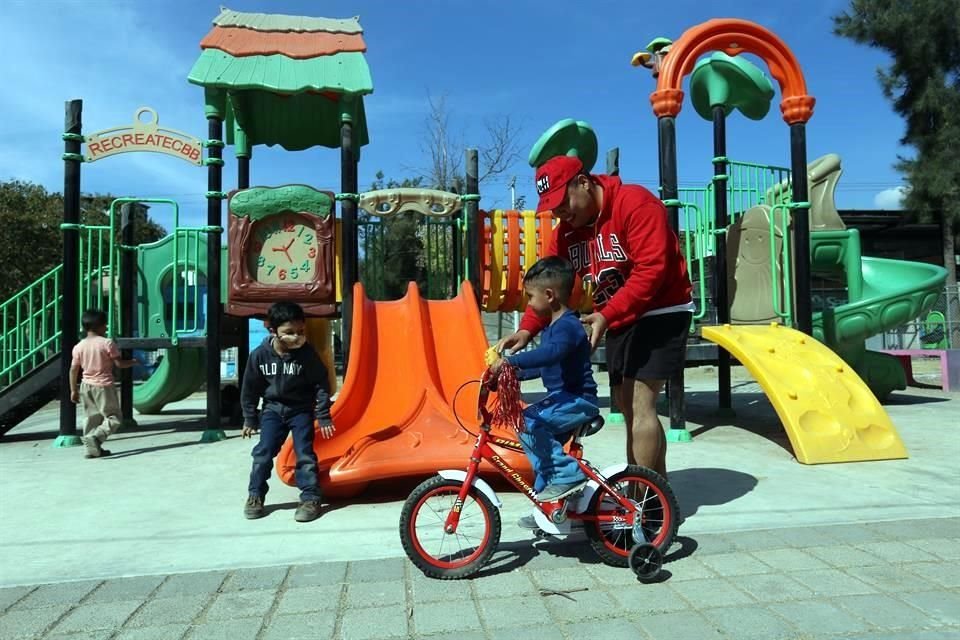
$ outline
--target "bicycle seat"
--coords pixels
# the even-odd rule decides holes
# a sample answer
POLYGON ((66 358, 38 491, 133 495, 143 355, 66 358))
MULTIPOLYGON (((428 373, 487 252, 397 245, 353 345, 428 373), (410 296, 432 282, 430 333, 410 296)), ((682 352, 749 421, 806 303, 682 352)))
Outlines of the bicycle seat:
POLYGON ((578 427, 574 436, 580 438, 592 435, 600 431, 603 427, 605 423, 602 416, 599 415, 578 427))

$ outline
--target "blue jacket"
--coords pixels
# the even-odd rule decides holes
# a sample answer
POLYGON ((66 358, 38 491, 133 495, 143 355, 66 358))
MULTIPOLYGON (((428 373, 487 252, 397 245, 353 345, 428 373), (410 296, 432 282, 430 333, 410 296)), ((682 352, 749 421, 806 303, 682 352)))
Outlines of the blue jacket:
POLYGON ((538 369, 544 385, 548 392, 566 391, 596 402, 597 386, 592 374, 591 355, 591 345, 584 329, 574 312, 569 310, 549 325, 540 335, 540 344, 538 348, 505 357, 506 361, 520 370, 522 378, 529 378, 528 371, 538 369))

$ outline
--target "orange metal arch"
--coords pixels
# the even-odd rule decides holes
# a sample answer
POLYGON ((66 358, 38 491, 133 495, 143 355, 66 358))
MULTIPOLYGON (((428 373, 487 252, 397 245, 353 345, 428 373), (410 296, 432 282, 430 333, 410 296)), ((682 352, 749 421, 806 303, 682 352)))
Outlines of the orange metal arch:
POLYGON ((714 19, 690 28, 672 45, 662 64, 658 78, 657 89, 650 97, 656 117, 677 116, 681 110, 683 98, 682 81, 692 70, 697 59, 705 53, 718 50, 733 56, 743 53, 752 53, 762 58, 767 64, 771 74, 777 81, 781 89, 782 99, 780 107, 786 124, 805 123, 812 117, 815 98, 807 94, 806 84, 801 68, 789 47, 776 35, 764 27, 750 21, 738 19, 714 19))

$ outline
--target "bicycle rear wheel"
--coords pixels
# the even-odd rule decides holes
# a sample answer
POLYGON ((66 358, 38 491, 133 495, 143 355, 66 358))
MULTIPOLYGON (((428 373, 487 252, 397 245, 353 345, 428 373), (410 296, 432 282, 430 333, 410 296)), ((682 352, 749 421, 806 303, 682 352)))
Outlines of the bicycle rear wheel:
POLYGON ((603 522, 596 520, 583 522, 585 533, 593 549, 605 563, 614 566, 627 567, 630 553, 634 546, 641 543, 650 543, 665 555, 676 535, 679 513, 676 499, 669 485, 660 475, 648 468, 632 464, 624 470, 610 477, 607 484, 619 494, 628 496, 636 503, 640 520, 638 529, 628 522, 629 514, 612 495, 601 487, 593 496, 586 513, 592 516, 602 516, 607 519, 603 522), (634 535, 637 531, 642 532, 643 540, 634 535))

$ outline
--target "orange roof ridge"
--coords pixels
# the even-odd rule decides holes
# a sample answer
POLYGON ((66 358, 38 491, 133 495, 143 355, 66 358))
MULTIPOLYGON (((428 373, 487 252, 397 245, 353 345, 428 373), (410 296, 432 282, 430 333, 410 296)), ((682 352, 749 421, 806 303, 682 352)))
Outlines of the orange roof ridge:
POLYGON ((215 26, 203 39, 200 44, 202 49, 218 49, 236 57, 279 54, 296 59, 303 59, 345 52, 366 52, 366 45, 361 34, 317 32, 266 32, 237 27, 225 27, 215 26))

